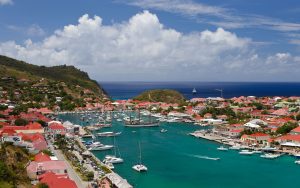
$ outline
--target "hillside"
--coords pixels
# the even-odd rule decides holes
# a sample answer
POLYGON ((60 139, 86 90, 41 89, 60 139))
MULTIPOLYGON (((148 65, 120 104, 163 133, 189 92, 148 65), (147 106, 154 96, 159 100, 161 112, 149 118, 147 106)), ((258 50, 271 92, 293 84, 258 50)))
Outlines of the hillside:
POLYGON ((135 100, 144 101, 156 102, 175 103, 181 103, 185 101, 185 99, 183 95, 177 91, 173 90, 165 89, 159 89, 155 90, 150 90, 146 91, 139 95, 134 98, 135 100))
POLYGON ((60 81, 64 82, 68 85, 78 85, 87 89, 89 89, 100 95, 104 93, 103 89, 99 85, 96 81, 90 79, 87 73, 82 71, 78 69, 73 66, 67 66, 65 65, 49 67, 33 65, 25 62, 16 60, 5 56, 0 56, 0 77, 7 76, 13 76, 19 79, 37 79, 44 78, 56 81, 60 81))
POLYGON ((2 144, 0 151, 0 188, 11 188, 15 187, 24 188, 28 188, 32 187, 29 179, 27 176, 26 170, 26 166, 29 161, 31 156, 28 153, 25 149, 20 148, 7 143, 3 145, 2 144))
POLYGON ((49 67, 33 65, 4 56, 0 56, 0 97, 6 100, 8 100, 20 105, 20 111, 26 111, 27 108, 36 108, 47 107, 56 110, 72 110, 78 107, 85 107, 87 103, 100 103, 108 99, 106 93, 96 81, 90 79, 87 73, 80 70, 72 66, 67 66, 65 65, 49 67))

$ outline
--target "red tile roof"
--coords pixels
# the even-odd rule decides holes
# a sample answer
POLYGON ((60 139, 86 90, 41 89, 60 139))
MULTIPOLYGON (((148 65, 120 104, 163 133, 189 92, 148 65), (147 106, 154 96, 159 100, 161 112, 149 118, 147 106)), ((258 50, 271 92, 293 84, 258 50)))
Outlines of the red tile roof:
POLYGON ((300 126, 299 126, 295 128, 290 132, 293 132, 300 133, 300 126))
POLYGON ((44 152, 42 152, 38 153, 38 154, 34 156, 34 161, 39 162, 47 161, 51 161, 51 159, 48 155, 43 153, 44 152))
POLYGON ((254 133, 249 136, 255 137, 266 136, 270 136, 268 134, 257 132, 258 133, 254 133))
POLYGON ((47 127, 51 128, 49 129, 56 130, 64 130, 65 129, 62 124, 54 123, 53 123, 47 127))
POLYGON ((74 181, 73 181, 67 177, 65 177, 60 175, 56 175, 56 174, 52 172, 48 172, 44 174, 41 179, 40 182, 45 183, 50 187, 48 188, 77 188, 77 187, 74 181))

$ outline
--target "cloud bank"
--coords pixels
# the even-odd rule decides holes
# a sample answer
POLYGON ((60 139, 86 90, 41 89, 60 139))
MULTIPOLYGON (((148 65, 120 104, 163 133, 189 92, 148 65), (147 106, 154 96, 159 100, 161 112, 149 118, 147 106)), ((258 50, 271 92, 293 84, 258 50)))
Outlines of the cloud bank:
POLYGON ((13 4, 13 1, 11 0, 0 0, 0 5, 4 5, 13 4))
POLYGON ((0 54, 9 56, 35 64, 48 66, 62 64, 74 65, 90 73, 92 77, 98 80, 186 80, 204 81, 211 80, 217 81, 239 80, 272 80, 275 74, 288 72, 289 76, 284 77, 285 80, 293 79, 299 79, 299 75, 294 72, 293 66, 299 66, 299 58, 287 53, 280 53, 266 57, 261 57, 255 52, 251 39, 239 37, 235 34, 220 28, 214 31, 207 30, 203 31, 184 34, 170 28, 166 28, 159 20, 157 16, 148 11, 144 11, 135 15, 125 22, 109 25, 102 24, 102 19, 98 16, 90 17, 86 14, 79 18, 77 25, 68 25, 39 42, 33 42, 29 39, 22 44, 18 44, 14 41, 9 41, 0 43, 0 54))

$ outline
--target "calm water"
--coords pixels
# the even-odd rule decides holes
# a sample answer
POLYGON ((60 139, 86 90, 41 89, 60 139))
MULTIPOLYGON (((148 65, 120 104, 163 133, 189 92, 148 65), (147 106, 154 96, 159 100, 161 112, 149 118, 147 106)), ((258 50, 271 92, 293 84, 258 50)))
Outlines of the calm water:
POLYGON ((220 92, 216 91, 216 89, 223 89, 223 94, 225 98, 229 98, 237 96, 293 96, 297 95, 300 96, 300 83, 275 83, 243 82, 102 82, 100 83, 108 93, 113 99, 128 99, 138 95, 142 92, 146 90, 153 89, 174 89, 182 93, 186 98, 199 97, 213 97, 220 96, 220 92), (192 89, 195 87, 198 92, 196 95, 192 95, 192 89))
MULTIPOLYGON (((165 123, 159 128, 126 128, 119 122, 113 121, 113 128, 107 128, 102 131, 122 131, 122 134, 116 138, 116 143, 120 150, 121 156, 126 161, 122 164, 115 165, 115 171, 128 180, 134 187, 141 188, 169 188, 167 187, 180 188, 184 187, 191 188, 237 188, 270 187, 274 188, 291 187, 300 187, 300 181, 298 181, 300 173, 300 165, 294 164, 295 158, 288 156, 284 156, 275 160, 271 160, 260 158, 258 154, 251 156, 240 156, 237 151, 232 151, 224 152, 216 150, 219 145, 213 142, 189 136, 186 134, 200 128, 193 125, 177 123, 169 124, 165 123), (148 168, 148 172, 144 173, 139 173, 133 170, 132 166, 137 163, 139 150, 138 145, 139 140, 141 142, 143 162, 148 168), (209 160, 201 158, 201 156, 216 157, 222 158, 218 161, 209 160), (161 128, 168 129, 167 133, 160 133, 161 128)), ((112 151, 106 152, 93 152, 98 158, 103 159, 104 155, 113 153, 112 151)), ((114 144, 113 138, 101 138, 100 141, 106 144, 114 144)), ((74 121, 76 118, 69 116, 64 116, 61 118, 74 121)))

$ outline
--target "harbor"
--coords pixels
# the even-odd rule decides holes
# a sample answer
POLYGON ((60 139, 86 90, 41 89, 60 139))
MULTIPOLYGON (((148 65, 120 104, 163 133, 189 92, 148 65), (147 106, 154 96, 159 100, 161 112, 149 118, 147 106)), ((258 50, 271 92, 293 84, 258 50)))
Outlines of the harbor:
MULTIPOLYGON (((246 185, 242 187, 255 187, 257 183, 263 184, 267 184, 273 187, 281 187, 286 185, 286 182, 292 182, 293 177, 285 177, 286 173, 299 173, 299 166, 294 164, 295 158, 286 154, 274 160, 267 160, 261 157, 258 153, 251 156, 240 155, 238 150, 231 150, 224 152, 216 149, 222 145, 222 138, 208 137, 202 139, 189 136, 189 134, 205 127, 200 127, 191 123, 177 122, 161 122, 159 127, 135 128, 126 127, 122 121, 117 121, 118 118, 112 118, 112 127, 105 128, 93 132, 123 132, 119 135, 114 137, 97 137, 97 140, 106 145, 117 145, 120 151, 120 155, 124 161, 123 163, 114 165, 113 171, 129 182, 133 187, 148 188, 155 184, 158 187, 199 187, 200 184, 206 187, 240 187, 240 185, 246 185), (143 162, 148 168, 147 173, 139 173, 133 170, 132 166, 136 164, 138 160, 139 150, 138 142, 141 142, 141 148, 143 156, 143 162), (274 176, 284 176, 284 179, 277 179, 270 182, 267 180, 274 176), (256 179, 252 182, 245 181, 249 178, 256 179), (235 182, 231 181, 232 176, 236 177, 235 182), (214 181, 214 177, 218 177, 218 181, 214 181), (167 130, 167 132, 161 132, 162 129, 167 130), (247 171, 239 172, 243 169, 247 171)), ((106 155, 114 154, 114 150, 106 150, 104 151, 91 151, 95 157, 102 161, 106 155)), ((77 116, 62 114, 58 117, 63 120, 67 120, 77 122, 77 116)), ((297 182, 288 186, 291 187, 298 187, 297 182)), ((88 138, 83 138, 84 141, 91 141, 92 137, 88 138)))

